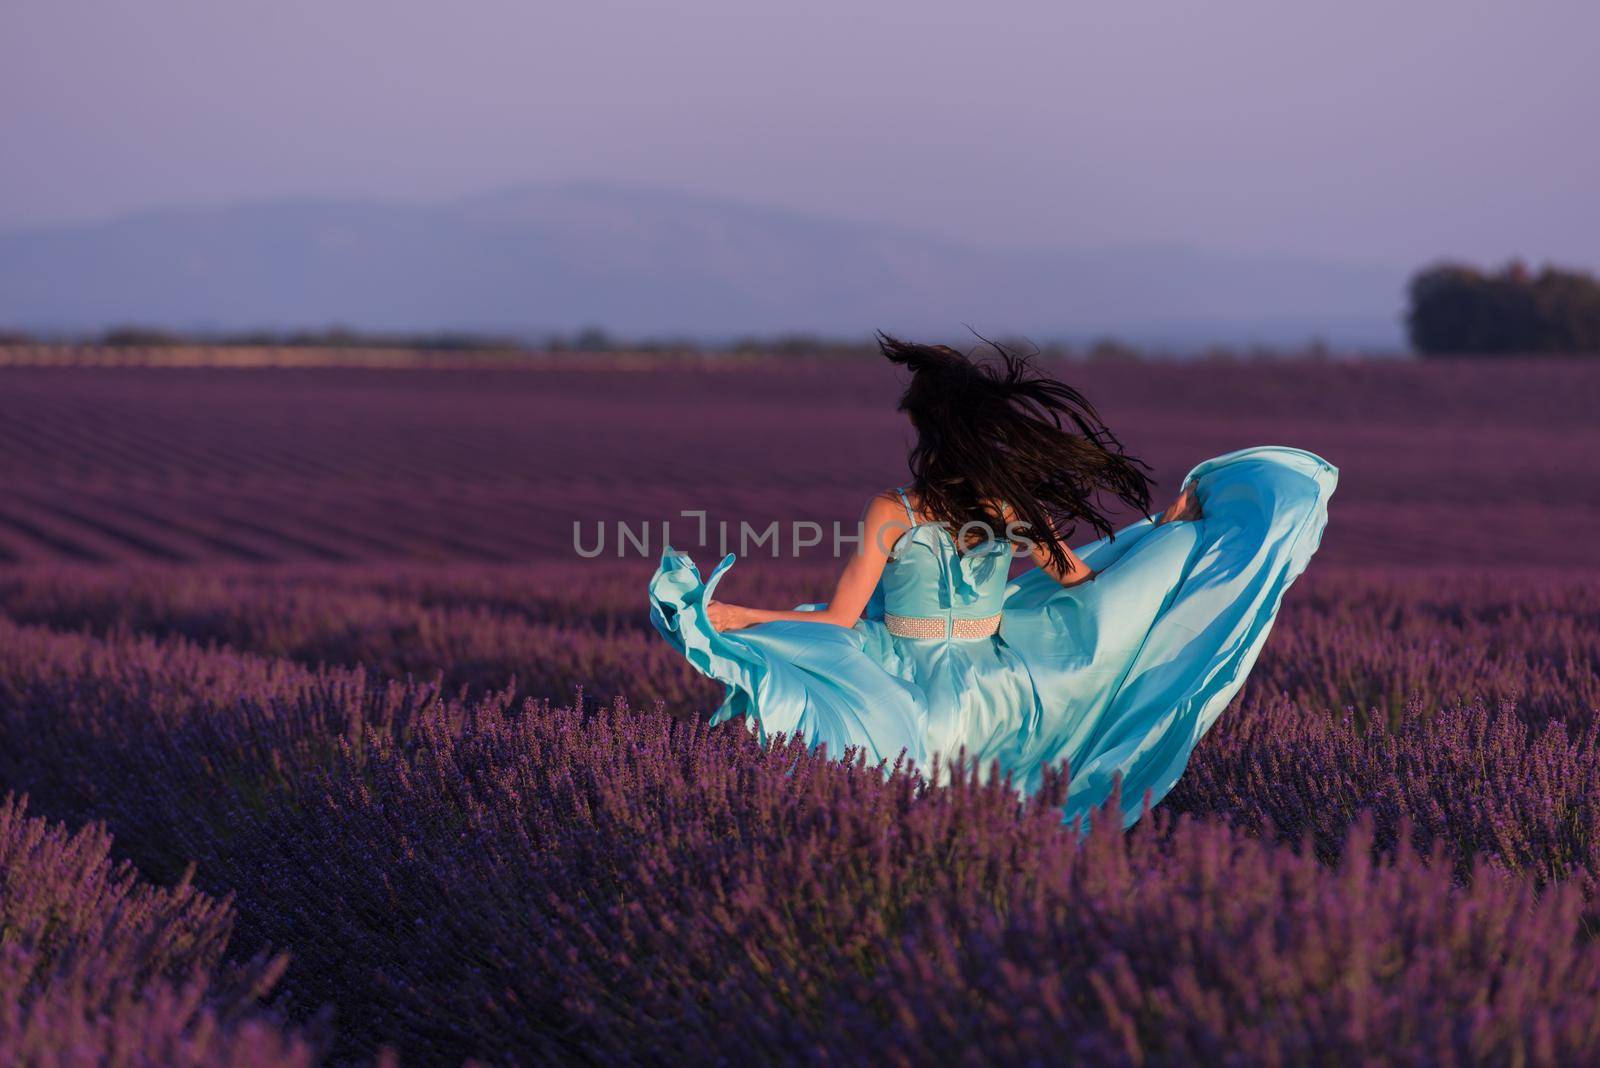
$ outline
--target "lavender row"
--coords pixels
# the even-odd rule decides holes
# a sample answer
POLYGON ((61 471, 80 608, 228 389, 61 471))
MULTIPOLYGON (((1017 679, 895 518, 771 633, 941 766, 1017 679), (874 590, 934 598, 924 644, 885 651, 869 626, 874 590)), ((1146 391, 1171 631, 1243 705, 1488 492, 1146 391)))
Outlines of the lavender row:
POLYGON ((658 701, 687 710, 712 703, 716 690, 664 644, 645 622, 643 575, 597 583, 589 604, 570 583, 552 584, 556 570, 506 572, 448 569, 425 571, 286 569, 253 572, 183 567, 170 569, 113 570, 46 568, 0 573, 0 612, 20 621, 103 635, 134 634, 183 638, 310 665, 358 666, 374 678, 435 680, 446 690, 474 695, 510 689, 514 696, 567 699, 579 688, 604 697, 623 696, 646 707, 658 701))
MULTIPOLYGON (((855 521, 865 495, 903 480, 907 427, 895 404, 902 378, 885 360, 627 367, 612 364, 518 372, 0 368, 0 564, 53 561, 557 561, 577 568, 571 524, 658 523, 694 510, 731 522, 855 521), (683 457, 716 457, 704 470, 686 468, 683 457)), ((1341 486, 1319 561, 1600 566, 1599 472, 1587 458, 1600 450, 1600 370, 1584 361, 1369 363, 1064 365, 1053 368, 1092 398, 1134 454, 1151 464, 1163 498, 1195 462, 1239 447, 1283 443, 1314 450, 1341 468, 1341 486)))
MULTIPOLYGON (((687 714, 714 703, 716 692, 648 629, 643 592, 647 566, 594 566, 227 569, 147 568, 109 571, 66 567, 0 572, 0 611, 22 621, 107 635, 124 631, 184 637, 311 664, 363 665, 379 677, 438 677, 446 688, 479 694, 512 686, 516 695, 565 699, 580 685, 602 698, 623 695, 638 707, 660 700, 687 714)), ((1311 570, 1291 592, 1246 690, 1246 701, 1286 695, 1303 707, 1396 723, 1413 698, 1435 707, 1485 700, 1491 707, 1510 701, 1528 721, 1588 722, 1600 708, 1600 575, 1539 571, 1482 573, 1460 569, 1406 570, 1323 568, 1311 570)), ((754 603, 788 604, 827 598, 832 569, 752 563, 735 568, 724 595, 754 603)))
POLYGON ((306 1068, 314 1061, 312 1046, 259 1006, 282 972, 283 957, 262 957, 241 965, 223 963, 234 917, 230 904, 199 892, 187 879, 165 889, 142 881, 128 864, 112 862, 110 835, 94 824, 72 833, 61 825, 28 816, 24 799, 0 797, 0 1064, 127 1068, 155 1064, 181 1068, 306 1068))
POLYGON ((1282 699, 1235 709, 1201 743, 1165 805, 1175 811, 1221 817, 1252 834, 1304 843, 1327 862, 1337 862, 1351 824, 1370 818, 1379 848, 1392 848, 1406 833, 1424 853, 1438 845, 1451 860, 1458 879, 1468 878, 1476 861, 1501 870, 1530 873, 1542 883, 1571 880, 1583 889, 1600 914, 1600 806, 1600 724, 1571 727, 1557 720, 1534 728, 1505 708, 1493 710, 1484 701, 1430 710, 1413 701, 1393 727, 1311 712, 1282 699))
MULTIPOLYGON (((421 683, 380 683, 361 670, 315 668, 172 640, 72 635, 0 622, 0 780, 27 788, 53 816, 101 815, 144 869, 162 876, 195 859, 202 886, 235 894, 241 950, 276 944, 294 953, 286 983, 297 1005, 335 1007, 340 1058, 395 1044, 408 1062, 717 1061, 859 1060, 865 1050, 910 1064, 962 1055, 1029 1062, 1076 1056, 1102 1063, 1567 1063, 1600 1057, 1600 944, 1584 938, 1585 889, 1594 887, 1594 838, 1562 833, 1564 822, 1595 826, 1600 792, 1586 788, 1580 765, 1594 765, 1593 736, 1520 735, 1516 718, 1484 711, 1455 734, 1460 759, 1440 757, 1422 773, 1366 778, 1346 765, 1332 787, 1321 762, 1372 759, 1312 733, 1304 759, 1275 766, 1276 794, 1248 775, 1254 736, 1220 733, 1197 753, 1193 810, 1247 822, 1228 798, 1253 797, 1275 819, 1291 793, 1324 811, 1318 855, 1163 805, 1126 838, 1106 818, 1086 843, 1059 824, 1060 775, 1027 805, 1000 784, 928 789, 919 775, 891 775, 785 744, 764 750, 736 726, 711 730, 661 712, 520 706, 504 694, 464 703, 421 683), (1564 785, 1555 814, 1503 802, 1516 781, 1564 785), (1405 795, 1400 811, 1372 813, 1381 788, 1405 795), (1493 801, 1480 826, 1462 818, 1484 793, 1493 801)), ((1433 740, 1373 730, 1360 739, 1392 767, 1409 769, 1433 740)), ((1289 704, 1263 705, 1264 736, 1316 717, 1289 704)))

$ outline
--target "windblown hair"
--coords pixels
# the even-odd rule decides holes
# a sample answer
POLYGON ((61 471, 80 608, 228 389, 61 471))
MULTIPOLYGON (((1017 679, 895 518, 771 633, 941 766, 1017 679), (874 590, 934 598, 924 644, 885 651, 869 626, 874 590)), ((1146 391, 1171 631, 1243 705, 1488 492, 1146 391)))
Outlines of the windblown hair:
POLYGON ((1113 534, 1112 521, 1099 505, 1102 497, 1119 499, 1142 515, 1150 513, 1149 466, 1127 454, 1082 393, 1038 370, 1029 357, 988 341, 1000 361, 974 361, 948 346, 915 344, 878 332, 882 355, 912 371, 898 408, 908 414, 918 437, 908 461, 921 510, 931 519, 945 524, 954 536, 966 524, 982 523, 998 537, 1026 538, 1044 548, 1055 567, 1067 567, 1066 541, 1081 524, 1106 537, 1113 534), (999 502, 1008 504, 1020 526, 1009 532, 999 502))

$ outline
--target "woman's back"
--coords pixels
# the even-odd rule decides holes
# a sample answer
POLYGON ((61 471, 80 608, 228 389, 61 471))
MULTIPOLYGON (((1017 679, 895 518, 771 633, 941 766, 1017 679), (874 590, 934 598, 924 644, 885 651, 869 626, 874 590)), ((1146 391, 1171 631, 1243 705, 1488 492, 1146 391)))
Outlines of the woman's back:
MULTIPOLYGON (((1001 613, 1012 555, 1012 545, 1003 538, 992 537, 958 552, 953 533, 937 523, 919 521, 902 488, 896 491, 905 510, 908 528, 894 543, 882 576, 885 613, 911 622, 895 629, 933 630, 928 621, 937 621, 942 632, 945 621, 987 621, 1001 613)), ((940 635, 917 633, 904 636, 931 637, 940 635)))

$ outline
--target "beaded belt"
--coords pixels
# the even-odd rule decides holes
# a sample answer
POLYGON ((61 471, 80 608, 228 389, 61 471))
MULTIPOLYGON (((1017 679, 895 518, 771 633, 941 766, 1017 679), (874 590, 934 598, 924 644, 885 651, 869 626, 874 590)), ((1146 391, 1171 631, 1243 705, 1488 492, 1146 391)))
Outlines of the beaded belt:
POLYGON ((961 639, 975 639, 989 637, 998 632, 1003 613, 981 618, 913 617, 885 613, 884 619, 889 633, 900 637, 924 639, 942 639, 950 637, 961 639))

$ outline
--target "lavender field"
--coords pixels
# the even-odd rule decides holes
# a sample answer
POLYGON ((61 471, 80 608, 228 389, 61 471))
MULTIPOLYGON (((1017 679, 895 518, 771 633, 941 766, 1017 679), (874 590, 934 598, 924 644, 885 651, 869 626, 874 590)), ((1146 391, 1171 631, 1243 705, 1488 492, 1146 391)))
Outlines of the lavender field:
MULTIPOLYGON (((646 618, 644 587, 669 520, 673 545, 712 563, 718 521, 851 523, 865 496, 904 479, 896 374, 874 363, 657 360, 492 369, 0 367, 0 1023, 0 1064, 184 1064, 933 1063, 1560 1065, 1600 1061, 1600 369, 1597 361, 1087 363, 1055 369, 1086 391, 1168 494, 1195 461, 1248 444, 1291 444, 1319 452, 1342 471, 1321 551, 1289 596, 1255 671, 1167 799, 1125 837, 1103 820, 1083 839, 1056 818, 1068 768, 1027 805, 973 776, 947 789, 702 724, 719 695, 661 643, 646 618), (650 553, 577 553, 619 522, 650 531, 650 553), (711 544, 700 544, 684 510, 708 513, 711 544)), ((742 560, 723 594, 778 605, 825 598, 834 567, 826 542, 798 558, 742 560)))

